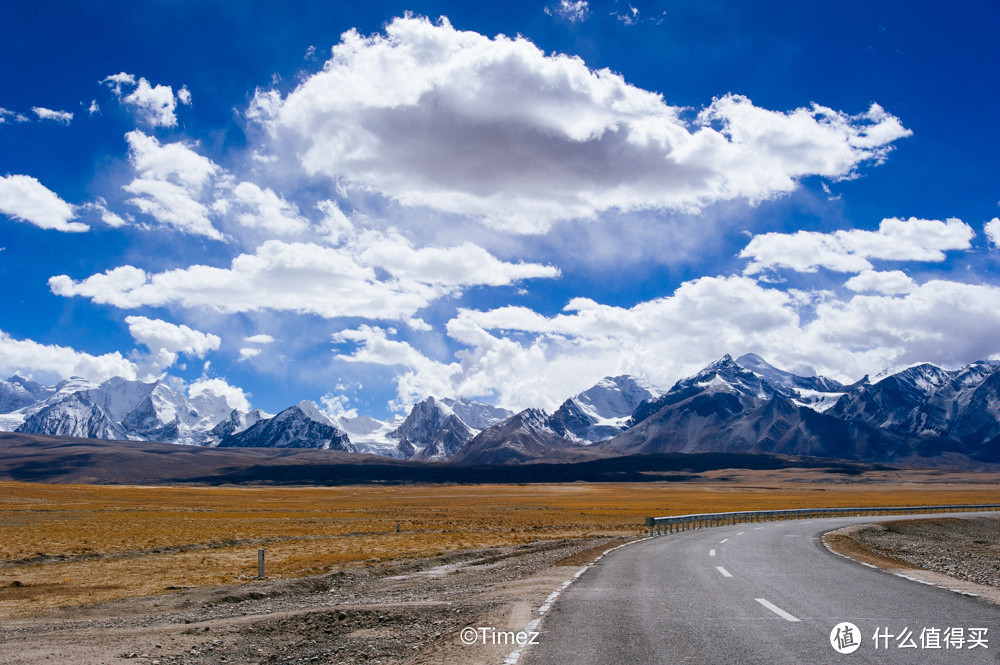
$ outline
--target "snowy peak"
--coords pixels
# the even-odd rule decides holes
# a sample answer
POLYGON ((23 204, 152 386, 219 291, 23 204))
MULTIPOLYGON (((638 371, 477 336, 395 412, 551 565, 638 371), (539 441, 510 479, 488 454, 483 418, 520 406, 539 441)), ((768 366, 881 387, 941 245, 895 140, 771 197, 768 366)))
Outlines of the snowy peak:
POLYGON ((605 377, 594 386, 576 395, 572 399, 599 418, 606 419, 626 418, 630 416, 641 402, 656 396, 662 392, 641 379, 627 375, 611 377, 605 377))
POLYGON ((399 441, 400 456, 431 460, 447 459, 474 437, 476 433, 445 403, 430 397, 415 404, 410 413, 401 425, 388 436, 399 441))
POLYGON ((549 419, 549 425, 556 431, 571 439, 587 442, 594 442, 610 438, 622 432, 637 407, 643 402, 660 395, 660 391, 638 378, 626 375, 606 377, 592 387, 566 400, 549 419))
POLYGON ((438 401, 449 408, 467 425, 473 430, 480 431, 499 423, 513 415, 513 411, 465 398, 445 398, 438 401))
POLYGON ((8 414, 29 407, 50 396, 55 390, 15 375, 0 382, 0 414, 8 414))
POLYGON ((736 364, 752 372, 776 388, 781 388, 791 393, 803 390, 829 393, 844 392, 845 388, 841 383, 823 376, 801 376, 780 369, 770 364, 758 355, 752 353, 743 355, 735 361, 736 364))
POLYGON ((333 427, 334 425, 328 417, 318 410, 315 404, 309 400, 302 400, 295 406, 281 413, 292 414, 297 411, 304 418, 325 425, 333 427))
POLYGON ((297 405, 284 410, 272 418, 263 419, 242 431, 223 437, 219 443, 220 447, 313 448, 356 452, 346 434, 338 428, 309 401, 303 401, 297 405))
POLYGON ((388 421, 381 421, 365 415, 356 417, 340 416, 334 420, 335 424, 347 434, 352 444, 358 452, 398 458, 402 457, 399 448, 399 442, 389 435, 402 424, 403 418, 398 416, 388 421))
POLYGON ((87 438, 94 438, 118 440, 124 440, 128 438, 123 428, 111 419, 101 407, 93 403, 83 394, 73 394, 41 409, 26 419, 17 430, 18 432, 87 438))

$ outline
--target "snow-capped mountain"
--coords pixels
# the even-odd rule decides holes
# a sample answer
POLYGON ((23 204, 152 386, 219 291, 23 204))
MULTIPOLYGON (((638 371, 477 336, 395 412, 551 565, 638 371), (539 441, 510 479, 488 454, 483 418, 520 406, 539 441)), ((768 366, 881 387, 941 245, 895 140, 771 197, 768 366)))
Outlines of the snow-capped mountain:
POLYGON ((272 416, 266 414, 259 409, 255 409, 245 413, 237 409, 233 409, 228 418, 220 422, 211 429, 206 439, 205 445, 217 446, 222 439, 228 436, 240 433, 261 420, 272 416))
POLYGON ((549 426, 566 437, 585 442, 593 442, 607 439, 622 432, 638 405, 644 401, 660 396, 661 391, 637 377, 624 375, 613 377, 606 377, 594 386, 566 400, 549 418, 549 426))
POLYGON ((444 398, 437 401, 449 408, 471 429, 477 433, 502 421, 514 415, 514 411, 465 398, 444 398))
POLYGON ((54 388, 44 386, 36 382, 14 375, 0 382, 0 414, 8 414, 32 405, 49 397, 55 392, 54 388))
POLYGON ((911 366, 882 378, 874 383, 862 383, 843 396, 830 411, 831 415, 850 420, 863 422, 896 432, 914 435, 929 435, 949 437, 970 446, 979 446, 1000 435, 1000 365, 988 362, 977 362, 955 370, 949 370, 927 363, 911 366))
POLYGON ((808 376, 799 376, 773 366, 757 355, 751 353, 736 358, 735 363, 755 374, 768 384, 797 403, 821 412, 831 408, 847 389, 844 385, 832 379, 818 375, 808 376))
POLYGON ((551 427, 549 415, 539 409, 527 409, 477 434, 450 459, 454 462, 473 464, 514 464, 544 458, 548 458, 558 451, 575 446, 573 442, 551 427))
POLYGON ((727 354, 663 393, 631 376, 610 377, 566 400, 552 416, 532 407, 517 414, 472 400, 428 398, 416 404, 405 418, 382 421, 366 416, 330 418, 306 400, 273 416, 258 411, 244 412, 231 408, 223 397, 207 392, 191 398, 166 384, 112 379, 98 385, 77 377, 48 387, 16 376, 0 382, 0 427, 29 433, 189 443, 208 446, 324 448, 409 459, 492 464, 547 460, 587 459, 597 456, 668 452, 765 452, 891 462, 940 459, 1000 463, 1000 363, 986 361, 951 370, 925 363, 913 365, 847 386, 822 376, 801 376, 776 368, 755 354, 747 354, 735 360, 727 354))
POLYGON ((26 418, 16 431, 26 433, 118 440, 126 440, 128 436, 124 428, 113 420, 101 407, 90 401, 84 393, 73 393, 42 408, 26 418))
MULTIPOLYGON (((40 398, 7 414, 8 424, 16 424, 16 431, 102 438, 129 439, 195 444, 211 443, 210 431, 229 417, 232 411, 225 398, 206 391, 191 398, 161 382, 150 383, 113 378, 98 385, 83 379, 73 378, 49 388, 35 384, 30 392, 26 389, 18 394, 21 403, 27 402, 28 395, 40 398)), ((12 384, 14 378, 3 383, 12 384)))
POLYGON ((397 458, 401 457, 397 440, 390 438, 390 433, 399 427, 403 421, 402 417, 398 416, 388 421, 381 421, 366 415, 353 417, 343 416, 331 419, 337 426, 347 434, 352 444, 358 452, 397 458))
POLYGON ((398 440, 398 448, 402 457, 429 460, 442 460, 450 457, 475 436, 475 432, 448 406, 432 397, 428 398, 414 405, 410 413, 399 428, 390 433, 390 437, 398 440))
POLYGON ((242 431, 223 437, 219 443, 220 447, 314 448, 356 452, 347 435, 341 430, 310 401, 304 400, 298 404, 282 411, 273 417, 260 420, 242 431))

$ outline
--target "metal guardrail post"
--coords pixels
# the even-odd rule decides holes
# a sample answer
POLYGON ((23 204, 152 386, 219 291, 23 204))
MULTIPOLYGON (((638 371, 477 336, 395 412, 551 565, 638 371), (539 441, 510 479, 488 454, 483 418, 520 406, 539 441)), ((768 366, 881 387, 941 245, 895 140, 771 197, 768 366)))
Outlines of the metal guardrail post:
POLYGON ((993 511, 1000 510, 1000 504, 962 504, 956 505, 922 506, 878 506, 843 508, 813 508, 760 511, 738 511, 723 513, 711 513, 653 518, 646 518, 646 523, 649 527, 651 536, 707 527, 754 522, 764 522, 783 519, 804 519, 830 517, 863 516, 904 515, 923 513, 943 513, 973 511, 993 511))

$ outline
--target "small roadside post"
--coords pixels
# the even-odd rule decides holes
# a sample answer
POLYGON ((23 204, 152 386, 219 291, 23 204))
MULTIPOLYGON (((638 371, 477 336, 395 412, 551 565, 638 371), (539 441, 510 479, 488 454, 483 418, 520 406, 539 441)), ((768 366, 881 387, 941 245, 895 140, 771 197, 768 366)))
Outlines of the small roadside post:
POLYGON ((645 521, 647 526, 649 527, 649 534, 651 538, 655 535, 654 531, 655 525, 655 518, 651 517, 647 517, 645 521))
POLYGON ((261 548, 262 549, 258 549, 258 574, 257 579, 261 580, 266 579, 265 572, 265 550, 261 548))

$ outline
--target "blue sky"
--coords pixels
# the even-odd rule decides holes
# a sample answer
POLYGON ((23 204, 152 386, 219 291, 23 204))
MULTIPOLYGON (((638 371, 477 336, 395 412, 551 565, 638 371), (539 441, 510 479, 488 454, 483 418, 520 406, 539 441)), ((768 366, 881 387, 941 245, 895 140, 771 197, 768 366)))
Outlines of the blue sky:
POLYGON ((511 407, 551 407, 608 374, 633 373, 665 386, 724 353, 757 352, 778 366, 853 380, 880 369, 925 360, 951 366, 1000 355, 998 130, 997 3, 971 2, 949 12, 910 3, 673 2, 425 3, 173 2, 3 3, 0 20, 0 371, 50 381, 72 375, 165 379, 186 390, 213 390, 273 412, 306 397, 330 410, 385 415, 427 395, 465 395, 511 407))

